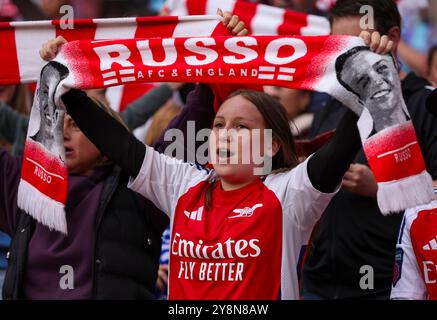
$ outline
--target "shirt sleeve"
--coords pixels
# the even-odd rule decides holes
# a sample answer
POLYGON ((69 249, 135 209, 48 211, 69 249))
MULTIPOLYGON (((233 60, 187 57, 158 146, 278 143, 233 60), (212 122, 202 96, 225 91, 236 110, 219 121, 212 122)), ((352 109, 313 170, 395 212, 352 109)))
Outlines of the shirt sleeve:
POLYGON ((266 186, 275 193, 281 203, 284 215, 290 219, 298 229, 305 230, 312 229, 326 208, 332 198, 338 191, 338 189, 331 193, 326 193, 318 191, 311 182, 308 175, 308 162, 310 158, 306 160, 290 171, 286 172, 269 175, 265 182, 266 186))
POLYGON ((178 198, 182 195, 190 188, 202 181, 207 180, 214 174, 214 171, 207 170, 198 165, 182 162, 182 161, 157 152, 152 147, 146 146, 146 152, 142 166, 138 174, 135 179, 131 178, 128 184, 128 187, 142 195, 154 203, 157 208, 164 212, 171 218, 177 205, 178 198))
POLYGON ((427 299, 427 292, 416 258, 412 244, 410 234, 411 223, 416 213, 412 210, 407 210, 405 213, 404 218, 401 224, 398 240, 396 245, 395 264, 393 279, 392 289, 390 298, 394 300, 422 300, 427 299))

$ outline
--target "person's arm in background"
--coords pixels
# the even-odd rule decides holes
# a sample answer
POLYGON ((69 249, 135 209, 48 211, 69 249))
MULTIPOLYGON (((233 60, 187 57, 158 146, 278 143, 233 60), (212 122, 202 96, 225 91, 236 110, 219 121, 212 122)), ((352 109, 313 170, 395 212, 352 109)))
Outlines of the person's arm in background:
POLYGON ((0 137, 4 138, 9 143, 14 145, 13 149, 22 150, 24 145, 25 140, 29 121, 29 116, 21 114, 11 108, 5 104, 0 102, 0 137))
POLYGON ((312 184, 318 191, 326 193, 331 193, 335 191, 356 155, 362 145, 357 125, 358 117, 355 113, 348 109, 342 119, 336 130, 334 137, 313 155, 308 162, 308 175, 312 184))
POLYGON ((416 50, 410 46, 402 40, 398 43, 398 53, 400 58, 417 74, 423 77, 426 77, 428 73, 427 60, 427 55, 420 52, 416 50))
POLYGON ((15 232, 17 220, 17 214, 18 210, 17 203, 18 186, 20 181, 21 167, 21 163, 20 159, 9 154, 4 148, 0 146, 0 230, 11 236, 15 232))
POLYGON ((199 130, 207 128, 210 129, 215 115, 213 104, 214 104, 214 96, 209 86, 205 84, 198 84, 193 91, 188 94, 186 105, 178 116, 171 121, 158 140, 154 145, 154 149, 160 153, 164 153, 166 149, 170 144, 179 143, 179 141, 169 141, 164 139, 167 130, 174 129, 180 130, 184 136, 182 148, 185 150, 183 159, 182 160, 192 162, 197 162, 195 158, 189 155, 195 155, 197 150, 205 141, 198 141, 194 137, 188 136, 191 134, 196 134, 199 130))
POLYGON ((133 130, 142 125, 146 123, 149 118, 172 97, 173 93, 174 92, 181 87, 182 83, 170 83, 164 84, 152 89, 141 97, 136 100, 128 105, 125 110, 120 113, 120 115, 128 127, 133 130))
POLYGON ((430 43, 437 43, 437 2, 435 1, 431 1, 429 0, 428 3, 429 6, 428 11, 428 17, 430 25, 431 31, 431 36, 430 43))

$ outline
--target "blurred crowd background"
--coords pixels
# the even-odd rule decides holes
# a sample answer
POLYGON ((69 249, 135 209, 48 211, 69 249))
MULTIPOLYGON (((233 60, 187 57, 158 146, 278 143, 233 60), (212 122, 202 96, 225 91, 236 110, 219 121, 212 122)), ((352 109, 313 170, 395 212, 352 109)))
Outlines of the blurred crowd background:
MULTIPOLYGON (((398 45, 398 54, 402 69, 406 74, 412 71, 424 80, 415 80, 421 91, 424 86, 437 85, 437 0, 398 0, 397 4, 402 18, 402 39, 398 45)), ((64 5, 71 5, 74 10, 74 19, 149 16, 164 14, 165 0, 0 0, 0 21, 26 21, 60 19, 63 15, 59 9, 64 5)), ((132 125, 132 129, 148 121, 144 130, 136 134, 137 138, 152 146, 171 120, 182 111, 187 95, 194 87, 189 84, 169 84, 156 89, 148 96, 140 97, 155 86, 147 85, 143 91, 128 103, 138 99, 126 112, 136 116, 138 124, 132 125), (156 105, 153 112, 159 109, 154 116, 154 121, 148 119, 152 104, 156 105), (146 110, 140 116, 131 110, 146 110)), ((297 128, 294 133, 296 138, 313 138, 327 130, 319 122, 313 121, 314 115, 320 114, 330 129, 335 128, 340 115, 337 111, 342 109, 323 94, 275 87, 266 87, 265 91, 279 99, 286 109, 290 120, 294 122, 292 128, 297 128), (308 133, 313 130, 313 135, 308 133)), ((24 85, 12 86, 0 86, 0 144, 14 155, 22 155, 24 136, 31 105, 33 88, 24 85), (13 129, 11 123, 5 120, 12 114, 11 108, 19 115, 14 115, 17 127, 13 129), (13 130, 21 133, 19 138, 8 139, 13 130), (21 129, 18 123, 23 123, 21 129)), ((354 234, 358 237, 369 230, 375 238, 391 250, 396 239, 401 218, 382 221, 375 199, 371 200, 358 189, 350 191, 362 198, 340 198, 337 203, 350 202, 353 206, 333 205, 332 211, 336 214, 340 212, 350 213, 348 208, 362 208, 363 213, 362 217, 371 220, 368 230, 364 230, 363 223, 357 216, 357 225, 340 228, 348 233, 348 237, 354 234), (385 224, 388 228, 374 231, 385 224)), ((317 15, 327 16, 336 0, 260 0, 255 2, 317 15)), ((374 247, 360 247, 361 256, 385 267, 383 291, 385 297, 389 291, 392 274, 393 250, 379 258, 382 254, 373 252, 374 247)), ((157 296, 165 299, 165 291, 170 235, 168 231, 163 236, 164 241, 157 287, 157 296)), ((4 271, 7 265, 6 259, 10 238, 0 232, 0 288, 3 281, 4 271)), ((97 90, 87 93, 110 104, 114 101, 109 90, 97 90)), ((437 139, 437 127, 432 124, 433 130, 426 131, 427 148, 434 150, 433 145, 437 139)), ((423 103, 414 102, 418 110, 424 110, 423 103)), ((427 115, 421 115, 423 122, 430 121, 427 115)), ((325 294, 329 299, 338 295, 325 294)), ((120 106, 116 111, 121 111, 127 106, 120 106)), ((373 180, 369 169, 368 179, 373 180)), ((436 179, 437 169, 432 175, 436 179)), ((345 254, 338 248, 339 254, 345 254)), ((415 113, 410 111, 414 118, 415 113)))

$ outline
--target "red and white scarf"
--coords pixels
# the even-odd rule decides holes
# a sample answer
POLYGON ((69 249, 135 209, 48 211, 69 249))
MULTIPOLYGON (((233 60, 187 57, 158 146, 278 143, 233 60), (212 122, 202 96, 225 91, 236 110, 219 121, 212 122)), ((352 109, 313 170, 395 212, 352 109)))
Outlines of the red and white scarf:
MULTIPOLYGON (((0 58, 4 64, 0 71, 0 84, 12 84, 36 82, 44 62, 40 59, 38 51, 45 42, 61 35, 69 41, 80 40, 86 40, 136 38, 148 37, 158 35, 162 37, 183 36, 194 36, 225 35, 222 25, 208 19, 194 23, 192 17, 188 18, 169 17, 151 18, 131 17, 133 18, 89 19, 73 20, 74 29, 63 29, 60 21, 4 22, 0 23, 0 58)), ((230 0, 178 0, 166 2, 166 6, 173 16, 200 15, 210 14, 214 16, 219 7, 239 15, 246 24, 249 31, 258 35, 325 35, 330 33, 329 23, 326 18, 268 6, 245 2, 230 0)), ((122 111, 129 102, 145 93, 152 86, 132 85, 121 85, 109 88, 106 94, 112 108, 117 111, 122 111)))
POLYGON ((328 20, 324 17, 266 5, 242 1, 230 0, 168 0, 165 5, 170 14, 179 16, 194 15, 212 15, 216 14, 218 7, 224 11, 229 11, 236 15, 243 21, 250 34, 255 35, 326 35, 330 34, 330 25, 328 20))
POLYGON ((44 67, 33 107, 24 157, 24 163, 18 198, 19 205, 39 221, 61 232, 67 231, 63 209, 67 193, 67 170, 63 161, 64 153, 61 128, 61 122, 64 110, 60 96, 71 88, 95 88, 127 83, 170 81, 180 82, 237 83, 272 85, 327 92, 361 116, 358 125, 367 157, 378 182, 378 203, 383 213, 396 212, 406 208, 429 202, 433 196, 430 176, 426 171, 422 155, 402 97, 400 83, 395 63, 391 56, 381 56, 369 51, 360 38, 345 36, 290 37, 284 36, 261 36, 239 37, 216 36, 212 37, 130 39, 95 41, 76 41, 65 44, 57 58, 44 67), (380 132, 368 138, 375 127, 380 132), (47 115, 39 111, 46 105, 47 115))
POLYGON ((40 70, 45 63, 40 57, 39 51, 44 43, 57 37, 62 36, 69 41, 82 40, 117 39, 146 38, 158 36, 163 37, 198 36, 224 35, 229 34, 214 12, 214 16, 188 17, 143 17, 100 19, 85 19, 73 20, 73 29, 64 29, 62 23, 58 20, 19 22, 0 22, 0 60, 2 64, 0 71, 0 84, 14 84, 36 82, 39 77, 40 70))

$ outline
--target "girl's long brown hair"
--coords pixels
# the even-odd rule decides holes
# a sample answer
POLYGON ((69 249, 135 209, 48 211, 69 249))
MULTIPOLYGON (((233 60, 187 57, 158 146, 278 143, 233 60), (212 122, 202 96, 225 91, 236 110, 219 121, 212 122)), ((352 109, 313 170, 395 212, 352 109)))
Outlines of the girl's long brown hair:
MULTIPOLYGON (((225 100, 227 100, 236 96, 241 96, 253 104, 261 114, 265 122, 266 129, 272 129, 272 137, 278 141, 280 148, 276 154, 272 159, 272 173, 290 170, 298 164, 298 158, 296 148, 285 109, 275 98, 263 92, 251 90, 242 89, 234 92, 225 100)), ((216 180, 210 182, 210 184, 206 191, 205 198, 205 204, 207 208, 211 207, 212 190, 216 180)))

